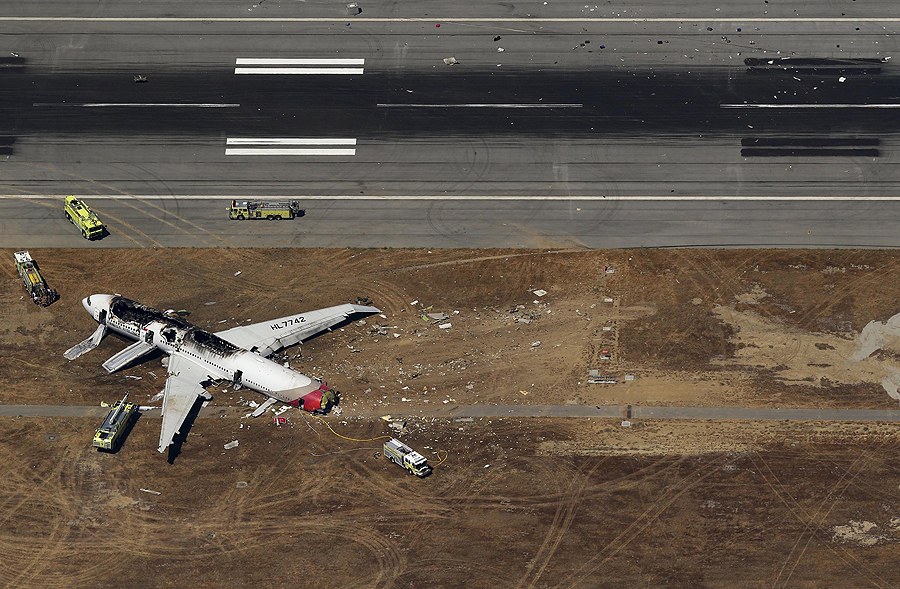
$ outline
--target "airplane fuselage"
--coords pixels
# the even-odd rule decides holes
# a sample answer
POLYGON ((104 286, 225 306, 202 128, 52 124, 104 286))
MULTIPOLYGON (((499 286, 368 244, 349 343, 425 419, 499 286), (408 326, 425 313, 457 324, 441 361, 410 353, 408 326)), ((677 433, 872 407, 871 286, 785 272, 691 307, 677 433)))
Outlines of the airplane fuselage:
POLYGON ((93 295, 84 299, 82 304, 95 320, 106 325, 108 329, 131 339, 143 341, 170 355, 180 354, 207 370, 210 380, 234 382, 273 398, 309 410, 324 408, 325 403, 334 403, 334 394, 322 382, 291 370, 256 353, 239 347, 216 335, 202 329, 177 316, 166 314, 121 296, 105 295, 93 295))

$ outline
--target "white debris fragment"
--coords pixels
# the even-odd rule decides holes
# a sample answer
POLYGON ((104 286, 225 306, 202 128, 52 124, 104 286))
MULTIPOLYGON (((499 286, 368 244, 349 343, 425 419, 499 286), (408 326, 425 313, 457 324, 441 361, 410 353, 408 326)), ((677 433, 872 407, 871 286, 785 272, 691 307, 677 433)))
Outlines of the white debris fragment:
POLYGON ((451 56, 451 57, 444 58, 443 61, 446 65, 455 65, 459 63, 457 59, 455 57, 451 56))
POLYGON ((546 291, 542 289, 538 289, 538 290, 533 291, 533 295, 534 294, 539 297, 542 297, 549 293, 546 291))
POLYGON ((536 341, 531 343, 531 347, 537 347, 541 345, 541 341, 536 341))
POLYGON ((418 304, 419 301, 417 300, 415 300, 411 302, 410 305, 414 305, 418 304))
POLYGON ((216 303, 216 301, 208 301, 210 302, 205 302, 204 305, 207 306, 215 305, 216 303))
POLYGON ((500 52, 504 52, 505 50, 504 48, 500 47, 498 47, 497 50, 498 54, 500 52))
POLYGON ((631 427, 631 422, 626 420, 623 420, 621 424, 622 427, 631 427))
POLYGON ((163 399, 165 391, 163 390, 158 393, 149 399, 149 402, 154 402, 163 399))
POLYGON ((487 468, 491 467, 491 464, 486 464, 483 468, 487 469, 487 468))
POLYGON ((232 449, 238 446, 239 444, 238 440, 234 440, 224 445, 224 449, 229 450, 227 449, 232 449))
POLYGON ((441 329, 447 329, 451 328, 452 325, 449 321, 448 323, 440 324, 439 327, 441 329))
POLYGON ((148 489, 142 488, 140 488, 140 491, 151 494, 158 495, 156 496, 161 495, 161 492, 156 491, 148 489))
POLYGON ((332 415, 338 416, 342 414, 342 408, 339 406, 334 406, 331 411, 332 415))
POLYGON ((241 273, 242 275, 242 271, 238 271, 234 273, 234 275, 235 277, 240 275, 241 273))
POLYGON ((125 375, 125 378, 128 378, 136 380, 140 380, 143 378, 139 376, 125 375))
POLYGON ((843 76, 841 76, 838 81, 841 83, 845 82, 847 78, 843 76))

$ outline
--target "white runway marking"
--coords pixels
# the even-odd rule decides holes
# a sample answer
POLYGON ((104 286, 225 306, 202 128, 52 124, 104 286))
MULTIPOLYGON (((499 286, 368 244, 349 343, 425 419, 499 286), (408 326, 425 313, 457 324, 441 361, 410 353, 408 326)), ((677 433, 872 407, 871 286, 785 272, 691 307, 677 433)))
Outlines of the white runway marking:
POLYGON ((298 148, 233 148, 225 150, 225 155, 240 156, 262 155, 267 156, 351 156, 355 155, 356 149, 342 149, 338 148, 330 149, 298 148))
POLYGON ((0 16, 0 22, 96 22, 137 23, 146 22, 209 23, 215 22, 228 23, 262 22, 267 23, 344 23, 350 20, 357 23, 405 23, 444 23, 451 24, 455 22, 468 23, 476 22, 487 23, 605 23, 683 23, 687 22, 706 23, 856 23, 861 22, 884 23, 900 23, 900 17, 792 17, 788 18, 770 17, 754 17, 706 18, 702 16, 643 18, 569 17, 552 18, 530 17, 491 17, 475 18, 442 16, 426 17, 404 17, 390 18, 368 17, 337 18, 327 17, 50 17, 28 16, 0 16))
POLYGON ((155 107, 170 108, 235 108, 240 107, 240 104, 232 103, 33 103, 33 107, 70 107, 93 108, 116 107, 141 108, 155 107))
POLYGON ((307 68, 273 67, 261 67, 259 68, 235 68, 235 74, 288 75, 361 75, 364 73, 364 68, 307 68))
POLYGON ((365 58, 236 58, 235 66, 253 66, 251 67, 235 67, 234 73, 240 75, 361 75, 365 72, 363 67, 345 67, 365 65, 365 58), (323 67, 291 67, 293 66, 325 66, 323 67))
MULTIPOLYGON (((128 197, 121 194, 87 194, 74 196, 85 201, 133 198, 137 200, 253 200, 277 198, 316 201, 513 201, 554 201, 585 202, 613 201, 618 202, 640 201, 660 202, 665 201, 704 202, 727 201, 804 202, 900 202, 900 196, 687 196, 683 197, 663 196, 510 196, 466 195, 453 196, 443 195, 415 195, 393 196, 361 195, 295 195, 271 194, 241 195, 234 194, 212 195, 132 195, 128 197)), ((0 194, 0 200, 22 200, 63 199, 70 194, 45 195, 20 194, 0 194)))
POLYGON ((411 108, 494 108, 513 109, 517 108, 522 109, 549 109, 572 108, 582 108, 583 104, 575 104, 533 103, 524 104, 520 103, 472 103, 450 104, 413 104, 391 103, 378 103, 376 107, 411 108))
POLYGON ((227 145, 356 145, 357 140, 353 138, 255 138, 227 138, 227 145))
POLYGON ((236 58, 236 65, 364 65, 365 58, 236 58))
POLYGON ((848 103, 846 104, 721 104, 720 107, 730 109, 830 109, 895 109, 900 108, 900 104, 893 103, 877 104, 852 104, 848 103))
POLYGON ((245 145, 254 147, 226 148, 225 156, 355 156, 357 151, 353 148, 330 148, 322 146, 339 145, 356 145, 356 138, 227 138, 226 145, 245 145), (313 146, 306 148, 283 147, 294 145, 313 146))

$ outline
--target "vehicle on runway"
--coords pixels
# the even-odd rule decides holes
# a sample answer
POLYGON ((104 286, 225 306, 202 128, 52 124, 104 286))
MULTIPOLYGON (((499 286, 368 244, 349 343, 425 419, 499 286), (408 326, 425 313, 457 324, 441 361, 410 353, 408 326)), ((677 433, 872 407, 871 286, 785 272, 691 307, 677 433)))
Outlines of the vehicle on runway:
POLYGON ((45 307, 50 305, 59 298, 57 291, 49 287, 42 275, 37 264, 32 258, 30 253, 26 250, 13 253, 17 270, 24 284, 26 290, 31 297, 35 304, 45 307))
POLYGON ((291 219, 304 216, 304 212, 298 201, 251 201, 247 200, 239 201, 233 200, 228 210, 230 218, 234 220, 257 219, 266 219, 270 220, 291 219))
POLYGON ((393 438, 383 444, 384 456, 410 473, 422 479, 432 473, 433 468, 427 463, 426 458, 406 445, 396 438, 393 438))
POLYGON ((239 326, 215 333, 205 331, 173 313, 160 311, 118 295, 95 294, 82 299, 83 307, 100 324, 92 336, 66 351, 63 355, 70 361, 97 347, 104 336, 110 330, 137 341, 104 362, 103 366, 110 374, 157 350, 169 355, 162 409, 162 423, 158 451, 163 452, 172 442, 199 397, 210 399, 211 395, 204 389, 205 383, 230 382, 247 387, 269 397, 263 405, 267 407, 278 401, 312 412, 327 412, 337 401, 337 394, 323 382, 291 370, 267 358, 270 354, 326 330, 358 313, 380 313, 379 309, 369 306, 345 304, 253 324, 239 326))
POLYGON ((80 230, 84 238, 90 240, 102 237, 106 228, 88 205, 74 196, 68 196, 65 200, 64 211, 65 217, 80 230))

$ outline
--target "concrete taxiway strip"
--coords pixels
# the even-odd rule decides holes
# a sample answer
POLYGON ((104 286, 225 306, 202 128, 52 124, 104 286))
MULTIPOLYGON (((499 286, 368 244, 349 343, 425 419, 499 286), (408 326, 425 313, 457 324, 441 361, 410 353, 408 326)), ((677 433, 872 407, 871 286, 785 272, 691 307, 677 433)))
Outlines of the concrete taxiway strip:
MULTIPOLYGON (((900 422, 900 410, 808 409, 787 409, 732 407, 593 406, 567 405, 476 405, 459 407, 449 412, 437 411, 424 411, 430 415, 456 418, 477 417, 535 418, 540 417, 565 418, 626 418, 630 414, 630 419, 726 420, 747 420, 869 422, 900 422)), ((0 405, 0 417, 103 417, 109 412, 109 408, 93 406, 0 405)), ((247 407, 205 407, 200 410, 199 417, 219 417, 225 415, 242 415, 249 411, 247 407)), ((158 408, 142 411, 144 417, 157 418, 161 416, 158 408)), ((420 414, 413 410, 401 411, 390 411, 397 416, 420 414)))
MULTIPOLYGON (((900 422, 900 410, 807 409, 788 409, 728 407, 654 407, 630 406, 630 419, 746 420, 819 421, 857 421, 900 422)), ((486 405, 462 407, 453 413, 453 417, 567 417, 624 418, 628 416, 629 406, 598 406, 594 407, 574 405, 486 405)))
POLYGON ((130 108, 237 108, 241 105, 237 103, 41 103, 32 103, 32 107, 48 107, 63 108, 67 107, 90 108, 125 107, 130 108))

